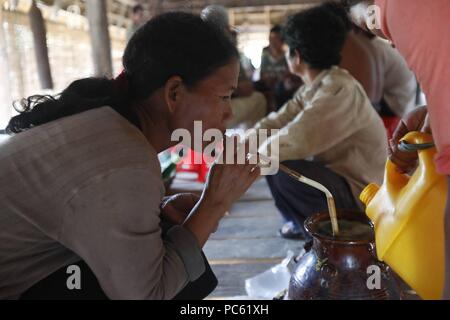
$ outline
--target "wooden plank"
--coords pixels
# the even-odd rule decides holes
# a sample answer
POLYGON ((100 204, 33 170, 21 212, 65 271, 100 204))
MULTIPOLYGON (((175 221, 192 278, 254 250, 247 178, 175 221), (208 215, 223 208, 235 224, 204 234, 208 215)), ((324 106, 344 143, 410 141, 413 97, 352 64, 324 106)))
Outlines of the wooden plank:
POLYGON ((217 240, 212 239, 207 242, 204 248, 204 251, 209 260, 238 259, 250 259, 273 258, 284 258, 289 250, 291 250, 295 253, 299 252, 303 246, 304 242, 302 241, 286 240, 282 238, 272 238, 270 239, 239 239, 217 240))
POLYGON ((269 263, 271 263, 275 264, 279 263, 284 259, 280 258, 260 258, 258 259, 231 259, 213 260, 209 260, 210 265, 229 265, 248 264, 269 263))
POLYGON ((237 218, 250 218, 248 217, 264 218, 269 216, 272 217, 279 217, 280 215, 277 208, 275 206, 273 200, 263 200, 259 201, 240 201, 235 203, 230 210, 230 217, 237 218))
POLYGON ((267 216, 262 219, 261 217, 241 218, 233 218, 231 215, 221 220, 217 233, 212 235, 210 239, 218 240, 233 239, 264 239, 277 238, 278 229, 281 227, 282 221, 281 217, 271 216, 267 216))
POLYGON ((252 187, 248 190, 240 200, 241 201, 253 201, 268 200, 272 200, 273 198, 268 187, 265 177, 261 177, 258 181, 254 183, 252 187))

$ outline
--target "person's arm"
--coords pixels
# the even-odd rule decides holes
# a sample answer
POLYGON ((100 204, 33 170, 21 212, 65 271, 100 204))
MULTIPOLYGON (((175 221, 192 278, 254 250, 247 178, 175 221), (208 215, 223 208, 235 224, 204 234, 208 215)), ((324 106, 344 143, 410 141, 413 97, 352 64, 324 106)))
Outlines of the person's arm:
POLYGON ((63 226, 58 239, 62 244, 82 258, 93 271, 106 295, 112 299, 171 299, 190 281, 197 279, 205 270, 201 249, 195 236, 183 226, 173 226, 163 238, 160 226, 160 212, 159 207, 163 189, 161 183, 148 168, 127 168, 100 175, 77 190, 65 207, 67 212, 63 218, 63 226))
POLYGON ((280 129, 287 125, 290 122, 304 109, 302 100, 300 96, 300 91, 298 91, 291 100, 286 103, 279 111, 270 113, 269 115, 260 121, 255 125, 254 129, 280 129))
MULTIPOLYGON (((360 108, 360 104, 366 103, 367 99, 363 93, 346 87, 334 88, 321 93, 321 96, 314 100, 291 121, 282 128, 277 135, 271 136, 260 148, 260 153, 266 154, 270 144, 278 140, 279 146, 279 161, 287 160, 303 159, 316 155, 330 148, 350 136, 362 126, 364 122, 371 119, 359 117, 358 113, 360 108)), ((271 156, 276 157, 271 147, 272 152, 271 156)))
POLYGON ((161 212, 161 218, 168 221, 171 224, 182 225, 187 218, 192 209, 196 206, 200 199, 200 195, 193 193, 179 193, 174 195, 165 197, 162 202, 160 206, 161 212))
MULTIPOLYGON (((230 208, 232 204, 240 198, 260 175, 260 169, 255 165, 249 163, 249 159, 245 159, 245 164, 238 165, 236 150, 225 150, 222 155, 222 159, 227 159, 226 153, 231 151, 234 155, 234 164, 220 164, 216 163, 211 167, 205 187, 200 200, 185 223, 184 226, 194 234, 196 235, 199 245, 203 246, 212 232, 213 234, 217 229, 219 221, 230 208), (215 219, 211 219, 211 215, 217 215, 215 219)), ((245 147, 248 152, 250 146, 246 145, 245 147)), ((234 138, 225 138, 228 139, 236 139, 234 138)))
POLYGON ((427 106, 423 106, 417 108, 403 117, 395 130, 392 138, 389 143, 389 157, 392 162, 395 163, 399 171, 406 173, 414 169, 417 165, 417 161, 418 157, 417 153, 403 152, 398 148, 399 142, 408 132, 418 131, 431 133, 430 124, 428 118, 427 106))
POLYGON ((171 299, 190 281, 194 281, 203 274, 205 267, 201 249, 210 235, 215 231, 220 220, 231 205, 235 201, 246 191, 259 175, 259 170, 250 171, 255 165, 213 165, 203 195, 182 226, 173 226, 163 236, 160 224, 160 202, 163 196, 163 184, 148 167, 118 169, 95 177, 76 190, 64 206, 61 229, 57 240, 84 260, 93 271, 106 295, 112 299, 171 299))

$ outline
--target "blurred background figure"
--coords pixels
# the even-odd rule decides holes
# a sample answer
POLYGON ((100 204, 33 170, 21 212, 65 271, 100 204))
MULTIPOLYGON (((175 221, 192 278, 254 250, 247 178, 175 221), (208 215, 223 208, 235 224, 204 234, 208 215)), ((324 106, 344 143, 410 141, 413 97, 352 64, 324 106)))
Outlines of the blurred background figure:
POLYGON ((355 26, 356 32, 362 35, 361 40, 363 44, 368 46, 370 52, 374 55, 376 64, 380 74, 378 86, 380 91, 380 102, 376 109, 381 116, 395 116, 402 117, 406 114, 414 109, 417 105, 417 95, 419 90, 416 78, 413 72, 409 69, 405 60, 401 55, 389 42, 363 30, 355 26))
MULTIPOLYGON (((241 68, 243 68, 243 71, 248 79, 253 79, 254 71, 255 73, 255 68, 252 62, 243 52, 239 50, 241 68)), ((238 47, 238 32, 235 28, 230 31, 233 39, 234 44, 238 47)))
POLYGON ((389 42, 374 35, 360 28, 351 22, 348 17, 345 9, 341 4, 334 2, 327 2, 322 5, 341 18, 346 26, 348 32, 347 39, 342 50, 342 60, 339 66, 349 71, 349 73, 359 81, 364 88, 376 111, 383 117, 401 117, 413 109, 418 105, 417 97, 420 89, 418 87, 416 78, 412 71, 409 69, 405 60, 392 46, 389 42))
POLYGON ((211 5, 204 8, 201 13, 201 18, 204 20, 214 24, 221 29, 231 31, 230 28, 229 17, 227 8, 221 5, 211 5))
POLYGON ((281 26, 277 25, 270 30, 269 41, 269 46, 263 49, 261 59, 261 79, 267 87, 271 88, 275 88, 276 84, 284 79, 285 75, 289 72, 287 62, 285 57, 284 42, 282 36, 282 30, 281 26))
POLYGON ((260 79, 261 79, 257 87, 261 91, 269 93, 273 100, 272 103, 273 104, 272 109, 276 110, 291 98, 302 83, 301 79, 290 72, 287 63, 285 55, 283 35, 283 31, 281 25, 276 25, 270 30, 269 39, 269 46, 263 49, 261 57, 260 79))
POLYGON ((142 5, 138 4, 133 7, 131 13, 131 18, 132 22, 128 28, 127 31, 127 41, 129 41, 134 34, 146 21, 144 9, 142 5))

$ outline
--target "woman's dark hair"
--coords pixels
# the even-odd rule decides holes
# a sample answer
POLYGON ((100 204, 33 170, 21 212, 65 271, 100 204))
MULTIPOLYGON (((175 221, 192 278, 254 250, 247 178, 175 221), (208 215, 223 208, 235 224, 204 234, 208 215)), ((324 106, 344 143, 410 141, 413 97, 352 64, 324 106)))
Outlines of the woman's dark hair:
POLYGON ((284 38, 290 49, 291 56, 295 55, 296 50, 300 54, 301 58, 313 69, 323 70, 339 64, 341 60, 341 51, 345 41, 347 33, 346 27, 340 18, 322 6, 318 6, 296 14, 290 17, 284 29, 284 38))
POLYGON ((116 81, 103 78, 90 78, 78 80, 72 83, 59 96, 32 96, 19 102, 19 106, 15 104, 20 114, 11 119, 6 130, 9 134, 18 133, 39 125, 61 118, 104 106, 109 106, 131 122, 139 127, 137 116, 130 108, 134 101, 146 99, 156 90, 162 87, 171 76, 178 75, 188 87, 192 87, 238 56, 238 51, 228 36, 216 27, 204 21, 199 17, 191 14, 179 12, 173 12, 157 16, 148 22, 136 32, 127 45, 123 58, 124 74, 127 84, 127 90, 123 90, 116 81))

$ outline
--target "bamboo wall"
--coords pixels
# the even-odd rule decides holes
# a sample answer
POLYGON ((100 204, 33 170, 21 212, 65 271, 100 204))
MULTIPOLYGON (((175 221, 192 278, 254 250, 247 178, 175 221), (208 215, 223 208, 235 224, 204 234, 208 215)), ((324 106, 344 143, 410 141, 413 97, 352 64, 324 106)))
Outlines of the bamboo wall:
MULTIPOLYGON (((47 43, 52 74, 54 82, 54 90, 44 91, 40 89, 37 71, 30 25, 27 16, 21 13, 3 12, 3 31, 5 35, 9 74, 3 74, 0 80, 2 86, 7 80, 11 91, 9 101, 0 101, 0 130, 7 122, 7 117, 13 113, 12 102, 21 98, 36 94, 53 94, 58 93, 74 80, 92 75, 94 71, 92 59, 90 38, 87 28, 73 27, 68 24, 46 21, 47 35, 47 43)), ((113 64, 113 69, 115 74, 119 73, 122 67, 122 56, 125 45, 125 32, 110 32, 111 37, 113 64)))

